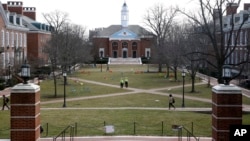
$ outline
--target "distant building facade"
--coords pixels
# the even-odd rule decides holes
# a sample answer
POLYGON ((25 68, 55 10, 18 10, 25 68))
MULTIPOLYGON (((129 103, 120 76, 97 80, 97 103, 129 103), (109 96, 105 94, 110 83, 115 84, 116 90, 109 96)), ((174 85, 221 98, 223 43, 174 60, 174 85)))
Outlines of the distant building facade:
MULTIPOLYGON (((234 47, 236 46, 235 50, 230 55, 226 61, 225 63, 228 64, 240 64, 240 62, 246 61, 249 56, 247 56, 250 49, 250 3, 245 3, 244 5, 244 9, 237 13, 238 4, 234 3, 229 3, 226 10, 226 16, 223 17, 224 25, 223 24, 224 30, 224 38, 225 44, 224 42, 225 47, 225 49, 228 45, 234 47), (231 34, 232 25, 233 24, 234 25, 234 29, 232 33, 231 34), (231 35, 231 40, 229 40, 230 36, 231 35), (245 21, 243 25, 242 24, 245 19, 245 21)), ((236 73, 238 73, 238 72, 237 68, 236 68, 232 70, 236 73)), ((243 74, 246 75, 250 75, 248 74, 243 74)))
POLYGON ((152 51, 152 47, 154 38, 153 34, 148 31, 142 27, 138 25, 129 25, 129 12, 127 4, 125 2, 122 7, 121 14, 121 25, 110 25, 109 27, 105 28, 98 28, 94 30, 90 30, 89 35, 89 37, 93 44, 94 48, 94 53, 96 58, 108 57, 117 58, 132 58, 147 57, 151 57, 152 51))

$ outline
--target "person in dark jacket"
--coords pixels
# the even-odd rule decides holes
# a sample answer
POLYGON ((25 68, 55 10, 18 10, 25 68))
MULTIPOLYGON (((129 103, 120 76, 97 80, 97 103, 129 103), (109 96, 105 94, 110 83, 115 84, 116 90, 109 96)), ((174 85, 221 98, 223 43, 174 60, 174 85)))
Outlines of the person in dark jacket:
POLYGON ((6 106, 8 109, 10 109, 8 105, 9 99, 10 98, 7 98, 4 94, 3 97, 3 104, 2 109, 3 111, 6 106))
POLYGON ((169 110, 170 110, 172 106, 175 110, 174 102, 175 104, 175 100, 173 96, 172 95, 171 93, 169 96, 169 110))

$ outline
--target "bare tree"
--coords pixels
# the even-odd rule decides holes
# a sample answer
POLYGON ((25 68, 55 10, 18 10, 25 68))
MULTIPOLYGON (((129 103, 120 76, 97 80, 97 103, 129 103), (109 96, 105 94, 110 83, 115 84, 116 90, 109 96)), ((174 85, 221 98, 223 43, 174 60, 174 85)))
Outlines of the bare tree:
POLYGON ((153 7, 149 9, 148 9, 147 13, 144 18, 146 26, 150 28, 152 32, 156 35, 156 38, 155 49, 157 56, 155 56, 157 61, 159 65, 158 71, 161 72, 162 72, 162 64, 167 60, 163 60, 163 59, 165 55, 164 48, 168 47, 167 46, 166 41, 167 37, 172 25, 175 17, 176 17, 177 13, 177 8, 169 7, 170 8, 166 8, 162 5, 164 4, 158 4, 153 7))
POLYGON ((172 25, 171 28, 168 33, 169 35, 166 42, 168 46, 166 52, 167 57, 168 55, 168 61, 169 67, 173 70, 174 74, 174 76, 175 80, 179 79, 177 77, 178 67, 180 67, 183 63, 183 56, 185 52, 184 44, 184 30, 182 26, 183 25, 179 25, 176 23, 172 25))
POLYGON ((53 27, 51 39, 46 46, 46 51, 48 54, 51 64, 51 68, 54 81, 54 96, 57 97, 57 83, 56 74, 56 70, 58 63, 59 44, 61 42, 60 38, 59 33, 65 23, 67 23, 68 19, 68 14, 60 11, 56 11, 54 12, 48 13, 44 13, 43 16, 44 18, 51 27, 53 27))

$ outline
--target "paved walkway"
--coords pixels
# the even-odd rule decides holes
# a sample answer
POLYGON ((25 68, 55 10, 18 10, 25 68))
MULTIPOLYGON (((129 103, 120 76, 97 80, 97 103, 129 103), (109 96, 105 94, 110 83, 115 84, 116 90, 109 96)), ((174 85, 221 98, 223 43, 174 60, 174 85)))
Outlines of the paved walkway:
MULTIPOLYGON (((76 137, 75 136, 74 141, 180 141, 182 140, 177 137, 156 136, 92 136, 90 137, 76 137)), ((200 136, 199 141, 211 141, 212 139, 208 137, 201 137, 200 136)), ((41 138, 40 141, 53 141, 53 138, 41 138)), ((0 141, 11 141, 8 139, 0 139, 0 141)), ((197 141, 193 138, 189 138, 191 139, 188 141, 197 141)), ((187 140, 184 136, 182 139, 183 141, 187 140)), ((66 141, 70 141, 70 139, 68 138, 66 138, 66 141)), ((58 140, 62 141, 61 140, 60 137, 58 140)))
MULTIPOLYGON (((93 137, 78 137, 74 138, 74 141, 181 141, 177 138, 179 137, 174 137, 150 136, 95 136, 93 137)), ((199 141, 211 141, 212 139, 208 137, 203 137, 199 138, 199 141)), ((41 141, 52 141, 52 139, 50 138, 42 138, 41 141)), ((193 138, 189 138, 191 139, 188 141, 197 141, 193 138)), ((184 137, 181 139, 184 141, 187 139, 184 137)), ((68 139, 67 141, 69 141, 68 139)))

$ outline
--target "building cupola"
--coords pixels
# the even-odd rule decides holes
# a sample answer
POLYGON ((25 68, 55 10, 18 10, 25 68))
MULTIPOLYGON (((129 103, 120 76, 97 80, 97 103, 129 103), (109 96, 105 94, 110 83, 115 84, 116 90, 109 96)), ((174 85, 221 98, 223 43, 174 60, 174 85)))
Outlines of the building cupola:
POLYGON ((126 3, 125 1, 122 7, 121 14, 121 23, 122 27, 128 27, 129 17, 129 11, 126 3))

